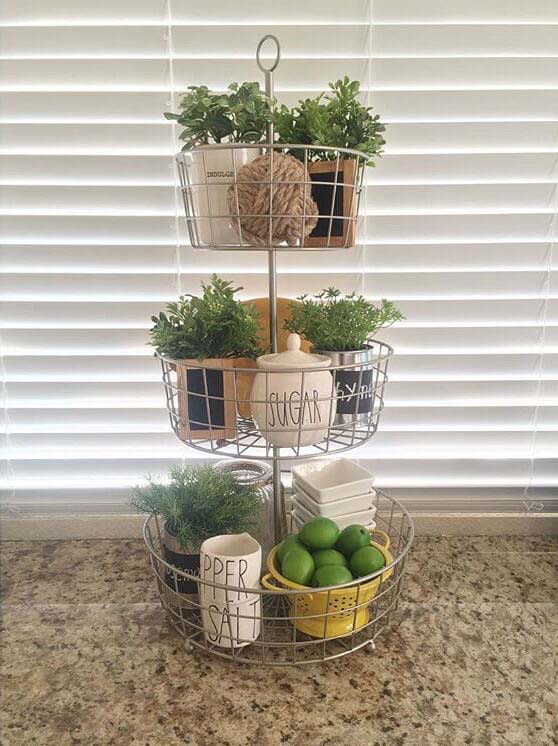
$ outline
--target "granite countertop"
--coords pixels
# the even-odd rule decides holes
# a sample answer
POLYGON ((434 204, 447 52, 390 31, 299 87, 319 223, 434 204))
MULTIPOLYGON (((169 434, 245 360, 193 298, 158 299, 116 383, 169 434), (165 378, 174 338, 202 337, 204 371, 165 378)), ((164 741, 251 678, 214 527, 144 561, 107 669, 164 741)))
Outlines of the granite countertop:
POLYGON ((318 665, 270 669, 185 652, 183 641, 165 622, 142 542, 133 540, 5 542, 1 546, 3 588, 2 739, 3 746, 39 744, 62 746, 68 744, 170 746, 189 744, 195 746, 399 746, 441 746, 517 744, 535 746, 558 744, 558 538, 418 538, 412 550, 396 626, 374 651, 366 649, 348 657, 318 665))

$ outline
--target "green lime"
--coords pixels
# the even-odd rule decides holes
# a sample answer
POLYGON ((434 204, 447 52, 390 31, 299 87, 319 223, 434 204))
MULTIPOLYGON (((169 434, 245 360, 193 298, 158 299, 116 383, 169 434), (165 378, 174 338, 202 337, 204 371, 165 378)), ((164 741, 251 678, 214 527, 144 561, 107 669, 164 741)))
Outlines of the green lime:
POLYGON ((300 585, 309 585, 315 570, 314 560, 311 554, 305 549, 296 547, 289 548, 283 559, 281 567, 282 575, 289 580, 300 585))
POLYGON ((368 575, 382 568, 385 564, 385 559, 382 553, 376 547, 370 546, 366 546, 356 550, 350 559, 349 565, 351 570, 355 577, 360 577, 368 575))
POLYGON ((338 565, 330 565, 326 566, 323 566, 317 569, 312 578, 312 587, 320 587, 343 584, 351 581, 354 578, 348 568, 338 565))
POLYGON ((336 544, 336 549, 342 553, 346 558, 350 558, 357 549, 370 545, 370 533, 363 525, 353 524, 346 527, 340 534, 336 544))
POLYGON ((316 517, 305 523, 300 531, 299 536, 301 540, 308 548, 316 550, 332 548, 338 539, 339 531, 337 524, 329 518, 321 517, 316 517))
POLYGON ((285 555, 289 548, 295 547, 305 548, 298 536, 298 534, 289 534, 283 541, 282 540, 278 546, 276 554, 278 565, 280 567, 285 555))
POLYGON ((313 557, 316 568, 319 568, 323 566, 330 566, 335 565, 344 567, 348 567, 348 561, 340 552, 334 549, 324 549, 313 552, 313 557))

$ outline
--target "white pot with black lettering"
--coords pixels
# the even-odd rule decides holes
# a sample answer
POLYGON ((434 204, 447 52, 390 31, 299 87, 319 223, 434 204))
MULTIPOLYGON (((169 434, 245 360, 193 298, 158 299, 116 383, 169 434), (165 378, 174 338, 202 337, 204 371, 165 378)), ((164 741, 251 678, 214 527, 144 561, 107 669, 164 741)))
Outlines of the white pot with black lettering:
POLYGON ((244 647, 257 639, 261 631, 261 594, 252 592, 259 587, 262 554, 261 545, 248 533, 215 536, 203 542, 200 555, 200 605, 205 638, 207 642, 220 647, 233 648, 244 647), (227 587, 216 587, 212 583, 227 587))
POLYGON ((238 233, 231 225, 230 210, 227 199, 227 192, 230 185, 234 181, 235 175, 242 166, 260 155, 260 148, 232 148, 228 147, 218 148, 214 146, 207 149, 200 147, 187 152, 185 156, 187 179, 186 195, 190 202, 190 209, 186 210, 196 218, 188 223, 192 234, 192 243, 196 246, 238 246, 238 233))
POLYGON ((257 357, 257 365, 261 372, 257 372, 251 394, 251 411, 262 435, 271 445, 295 448, 317 444, 327 437, 329 429, 335 418, 336 404, 332 375, 326 370, 330 365, 329 357, 319 354, 312 354, 301 351, 301 340, 298 334, 290 334, 287 339, 287 351, 257 357))
POLYGON ((374 404, 374 391, 377 384, 375 376, 376 369, 373 362, 377 359, 378 354, 373 345, 365 345, 363 349, 351 351, 333 351, 315 350, 315 353, 329 357, 332 367, 337 368, 334 372, 337 401, 334 425, 348 424, 362 425, 366 427, 372 413, 374 404), (344 365, 350 366, 343 370, 344 365))

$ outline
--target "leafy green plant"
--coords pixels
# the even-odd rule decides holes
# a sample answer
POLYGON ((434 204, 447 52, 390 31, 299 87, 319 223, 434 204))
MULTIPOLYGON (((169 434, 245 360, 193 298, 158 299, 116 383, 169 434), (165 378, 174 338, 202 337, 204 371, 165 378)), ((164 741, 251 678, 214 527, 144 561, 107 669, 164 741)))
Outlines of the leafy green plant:
POLYGON ((234 288, 232 282, 226 281, 213 274, 208 283, 202 283, 202 293, 200 297, 189 294, 179 298, 178 302, 169 303, 166 307, 166 311, 152 317, 154 325, 150 333, 150 344, 161 354, 177 359, 190 359, 244 357, 256 358, 261 352, 258 336, 259 326, 259 317, 255 306, 251 304, 244 305, 234 297, 241 287, 234 288))
POLYGON ((265 139, 267 124, 272 120, 272 104, 256 82, 245 82, 240 85, 232 82, 228 87, 228 93, 214 93, 206 86, 190 86, 179 104, 180 113, 165 112, 164 117, 175 121, 184 128, 179 136, 185 143, 183 150, 202 144, 228 142, 243 142, 256 143, 265 139))
POLYGON ((284 321, 284 328, 288 331, 297 333, 306 338, 316 350, 331 351, 348 351, 359 350, 363 348, 369 336, 374 334, 382 328, 386 328, 404 317, 391 302, 384 299, 379 307, 354 292, 343 297, 340 290, 330 287, 313 296, 303 295, 298 298, 300 303, 289 305, 290 316, 284 321))
POLYGON ((211 465, 174 467, 170 470, 168 484, 148 475, 148 486, 134 488, 131 503, 139 512, 159 515, 164 520, 169 531, 184 549, 198 548, 205 539, 218 535, 239 533, 252 529, 257 523, 262 506, 261 494, 256 486, 239 484, 231 473, 216 471, 211 465))
MULTIPOLYGON (((283 105, 274 112, 275 133, 281 143, 309 144, 317 146, 324 145, 339 148, 355 149, 367 154, 369 158, 367 165, 375 166, 373 156, 380 156, 385 142, 381 133, 385 131, 385 127, 381 122, 378 115, 371 115, 371 107, 363 106, 358 99, 360 88, 359 81, 351 81, 346 75, 343 79, 329 84, 330 92, 321 94, 316 97, 299 101, 299 105, 292 109, 283 105)), ((337 155, 327 151, 322 151, 318 148, 312 155, 312 160, 327 160, 336 159, 337 155)), ((293 149, 292 154, 299 158, 303 157, 303 151, 293 149)))

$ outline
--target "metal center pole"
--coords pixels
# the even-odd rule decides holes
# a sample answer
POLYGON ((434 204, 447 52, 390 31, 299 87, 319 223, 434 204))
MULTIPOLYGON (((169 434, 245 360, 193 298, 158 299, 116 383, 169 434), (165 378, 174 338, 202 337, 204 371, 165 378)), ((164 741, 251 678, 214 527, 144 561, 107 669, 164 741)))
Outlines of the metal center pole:
MULTIPOLYGON (((270 346, 273 353, 278 352, 277 305, 277 273, 276 252, 273 248, 272 235, 272 201, 273 175, 271 170, 270 175, 270 229, 269 233, 270 243, 268 250, 268 283, 270 346)), ((280 60, 280 47, 278 39, 272 35, 267 35, 259 42, 256 54, 257 64, 264 74, 265 88, 266 95, 271 103, 274 95, 273 74, 280 60), (265 67, 260 57, 261 48, 268 39, 276 45, 276 57, 270 67, 265 67)), ((272 446, 273 466, 274 518, 274 539, 277 544, 286 533, 286 517, 281 478, 280 448, 272 446)), ((271 120, 267 126, 267 144, 271 147, 267 149, 273 163, 273 154, 274 130, 273 123, 271 120)))

